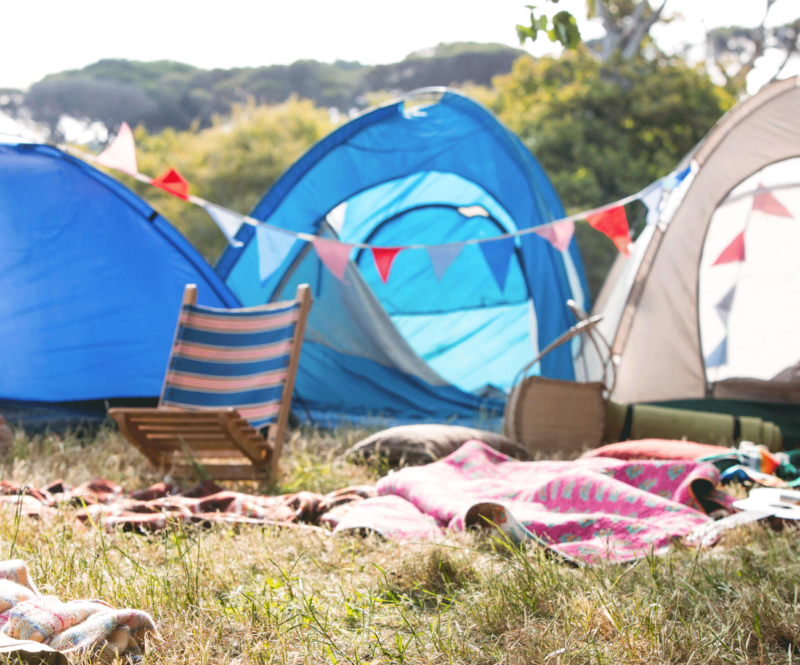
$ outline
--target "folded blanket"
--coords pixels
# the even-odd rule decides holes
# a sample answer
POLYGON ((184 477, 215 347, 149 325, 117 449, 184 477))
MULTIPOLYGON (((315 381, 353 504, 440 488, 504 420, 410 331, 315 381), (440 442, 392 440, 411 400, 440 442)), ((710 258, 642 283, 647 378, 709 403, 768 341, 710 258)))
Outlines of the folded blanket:
POLYGON ((553 551, 569 559, 591 563, 607 560, 623 563, 653 552, 662 553, 669 544, 711 520, 703 511, 700 500, 718 483, 719 473, 713 465, 689 461, 675 462, 654 461, 628 462, 607 458, 594 458, 565 461, 520 462, 512 459, 478 441, 470 441, 446 458, 423 467, 406 468, 382 478, 377 485, 379 496, 354 505, 340 521, 334 532, 372 530, 388 538, 437 538, 449 530, 460 531, 480 523, 497 525, 514 540, 530 539, 544 544, 553 551))
POLYGON ((106 663, 119 656, 135 656, 141 654, 144 647, 144 637, 147 632, 155 632, 155 624, 148 613, 137 610, 117 610, 101 600, 82 600, 63 602, 54 596, 42 596, 31 581, 25 563, 19 560, 0 561, 0 632, 17 640, 25 640, 45 644, 63 653, 89 653, 106 663))

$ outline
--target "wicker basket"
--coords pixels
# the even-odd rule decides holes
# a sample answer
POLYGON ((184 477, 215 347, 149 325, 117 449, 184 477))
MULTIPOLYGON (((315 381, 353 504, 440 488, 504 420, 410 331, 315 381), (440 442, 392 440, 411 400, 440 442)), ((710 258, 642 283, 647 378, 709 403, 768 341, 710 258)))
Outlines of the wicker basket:
POLYGON ((603 395, 605 388, 603 383, 583 383, 532 376, 523 378, 513 389, 506 403, 503 421, 503 435, 523 445, 530 453, 559 451, 569 454, 597 447, 602 444, 605 425, 605 401, 603 395))

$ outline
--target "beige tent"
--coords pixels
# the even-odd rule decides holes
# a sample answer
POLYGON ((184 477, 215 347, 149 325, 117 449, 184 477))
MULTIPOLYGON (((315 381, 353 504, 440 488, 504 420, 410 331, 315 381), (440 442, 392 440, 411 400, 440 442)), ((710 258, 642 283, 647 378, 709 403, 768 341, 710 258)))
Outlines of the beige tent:
POLYGON ((582 347, 582 379, 598 380, 604 363, 614 363, 617 376, 612 398, 623 403, 682 401, 708 398, 800 405, 800 78, 774 83, 728 112, 677 169, 691 168, 686 178, 661 197, 661 203, 632 248, 630 258, 619 256, 600 294, 594 312, 605 316, 598 328, 611 346, 610 358, 589 345, 582 347))

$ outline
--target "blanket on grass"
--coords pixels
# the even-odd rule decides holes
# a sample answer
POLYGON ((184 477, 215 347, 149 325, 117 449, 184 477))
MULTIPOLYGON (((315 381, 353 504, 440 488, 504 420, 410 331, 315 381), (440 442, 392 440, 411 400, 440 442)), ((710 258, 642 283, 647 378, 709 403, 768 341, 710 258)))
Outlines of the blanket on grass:
POLYGON ((17 640, 26 640, 45 644, 62 653, 89 654, 103 662, 110 662, 120 656, 138 657, 143 653, 145 633, 156 631, 150 614, 137 610, 117 610, 101 600, 80 600, 63 602, 54 596, 41 595, 29 576, 26 564, 20 560, 0 561, 0 632, 17 640))
POLYGON ((160 530, 171 523, 198 524, 253 524, 311 528, 322 527, 333 528, 350 505, 376 494, 374 486, 356 486, 344 488, 325 495, 305 491, 277 496, 261 496, 224 490, 212 482, 206 481, 188 490, 173 485, 158 483, 146 489, 128 493, 120 486, 103 479, 96 479, 73 488, 59 480, 41 489, 8 481, 0 481, 0 508, 33 517, 55 516, 59 506, 73 506, 78 520, 87 524, 111 529, 117 527, 142 531, 160 530))
POLYGON ((592 458, 569 461, 520 462, 476 441, 470 441, 446 458, 425 466, 402 469, 381 479, 377 484, 378 498, 367 499, 351 508, 336 526, 335 533, 350 530, 372 530, 392 539, 441 537, 447 530, 461 531, 472 526, 493 524, 518 543, 528 539, 540 542, 567 559, 593 563, 603 560, 623 562, 664 551, 670 544, 711 521, 701 505, 720 478, 714 465, 689 461, 624 461, 607 458, 592 458))

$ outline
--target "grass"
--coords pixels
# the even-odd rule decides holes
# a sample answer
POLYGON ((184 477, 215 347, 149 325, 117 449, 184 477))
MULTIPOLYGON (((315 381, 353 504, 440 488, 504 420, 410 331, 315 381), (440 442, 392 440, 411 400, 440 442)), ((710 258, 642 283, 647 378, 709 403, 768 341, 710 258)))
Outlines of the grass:
MULTIPOLYGON (((372 537, 329 537, 316 532, 266 528, 180 527, 145 536, 121 531, 100 531, 79 525, 66 508, 50 521, 28 520, 8 511, 0 515, 0 556, 24 558, 41 590, 65 600, 88 597, 151 612, 161 633, 149 643, 147 663, 448 663, 565 665, 570 663, 793 663, 800 644, 800 545, 795 530, 774 531, 757 524, 731 532, 721 546, 702 552, 676 547, 668 556, 643 559, 632 565, 573 568, 547 558, 539 549, 516 550, 499 541, 467 535, 452 536, 442 543, 388 543, 372 537)), ((148 472, 144 460, 109 429, 92 438, 16 435, 13 457, 4 463, 3 478, 42 484, 60 477, 74 485, 99 475, 134 490, 161 479, 148 472)), ((329 490, 343 485, 376 481, 376 470, 343 462, 337 455, 361 435, 353 431, 324 436, 314 432, 295 435, 285 452, 283 482, 274 491, 329 490)))

